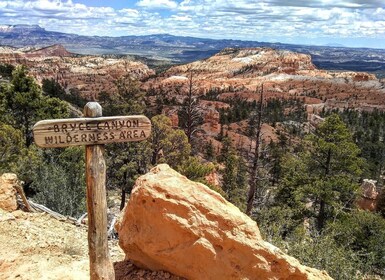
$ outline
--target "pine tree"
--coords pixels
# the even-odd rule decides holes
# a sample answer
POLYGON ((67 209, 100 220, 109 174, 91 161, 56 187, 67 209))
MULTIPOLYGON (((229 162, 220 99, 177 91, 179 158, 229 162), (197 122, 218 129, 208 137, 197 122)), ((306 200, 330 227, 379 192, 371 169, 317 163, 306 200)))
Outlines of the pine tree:
POLYGON ((211 140, 206 144, 205 154, 206 158, 206 159, 210 161, 214 161, 215 159, 215 149, 211 140))
POLYGON ((221 158, 224 166, 222 173, 223 179, 222 187, 227 197, 227 199, 242 210, 245 210, 246 205, 245 203, 247 183, 247 166, 242 157, 239 156, 237 152, 231 144, 231 140, 227 137, 225 137, 222 143, 223 145, 220 158, 221 158))
POLYGON ((68 116, 68 106, 56 98, 51 98, 43 95, 40 87, 36 82, 33 77, 27 75, 27 69, 23 66, 18 66, 12 73, 12 78, 10 83, 2 86, 0 90, 0 96, 2 100, 2 110, 4 114, 1 117, 3 121, 22 131, 24 138, 26 147, 29 147, 33 143, 32 126, 39 120, 47 118, 60 118, 68 116))
POLYGON ((167 117, 163 115, 158 115, 151 118, 152 124, 152 131, 150 140, 151 144, 152 154, 151 164, 155 165, 161 162, 168 163, 171 167, 176 168, 188 159, 191 151, 191 147, 188 142, 187 137, 183 131, 179 129, 173 129, 172 127, 171 120, 167 117))
MULTIPOLYGON (((109 167, 107 170, 107 186, 111 188, 121 188, 121 210, 125 203, 126 193, 130 193, 137 177, 141 174, 147 172, 150 165, 151 155, 151 149, 149 141, 139 141, 141 142, 118 143, 108 144, 106 147, 106 153, 107 163, 109 167)), ((103 107, 103 115, 136 115, 143 114, 145 110, 145 101, 144 103, 145 94, 140 88, 139 81, 135 80, 127 74, 118 79, 115 83, 117 91, 110 95, 102 93, 98 96, 103 107)))
POLYGON ((320 231, 325 227, 326 222, 337 215, 337 211, 342 211, 353 203, 357 194, 359 177, 362 172, 363 161, 359 156, 360 150, 354 142, 351 134, 338 115, 332 114, 315 130, 314 134, 309 136, 306 141, 305 147, 298 157, 292 156, 286 161, 284 168, 284 177, 281 184, 281 189, 277 199, 293 207, 296 205, 304 208, 307 203, 306 209, 316 220, 317 229, 320 231))

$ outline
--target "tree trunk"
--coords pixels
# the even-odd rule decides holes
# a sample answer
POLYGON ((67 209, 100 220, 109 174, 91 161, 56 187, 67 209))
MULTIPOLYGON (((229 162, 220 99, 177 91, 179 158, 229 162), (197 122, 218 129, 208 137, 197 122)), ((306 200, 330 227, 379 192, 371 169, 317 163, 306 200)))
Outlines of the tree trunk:
POLYGON ((125 205, 126 196, 126 192, 125 192, 124 188, 122 188, 121 193, 121 198, 120 211, 122 211, 125 205))
POLYGON ((255 198, 255 194, 257 185, 257 177, 258 165, 259 155, 260 137, 262 120, 263 98, 263 84, 262 86, 258 115, 257 114, 256 133, 256 140, 255 138, 256 143, 255 145, 253 162, 251 171, 250 176, 249 185, 249 189, 248 193, 247 202, 246 214, 250 217, 252 210, 255 198))
POLYGON ((324 227, 325 219, 325 202, 322 198, 320 202, 320 207, 319 214, 317 218, 317 228, 320 233, 324 227))
MULTIPOLYGON (((320 233, 323 229, 325 224, 326 214, 326 203, 324 197, 323 198, 321 194, 319 212, 317 218, 317 228, 320 233)), ((325 180, 328 175, 329 175, 330 171, 331 156, 332 156, 330 147, 327 154, 327 156, 325 168, 325 174, 324 172, 325 180)))

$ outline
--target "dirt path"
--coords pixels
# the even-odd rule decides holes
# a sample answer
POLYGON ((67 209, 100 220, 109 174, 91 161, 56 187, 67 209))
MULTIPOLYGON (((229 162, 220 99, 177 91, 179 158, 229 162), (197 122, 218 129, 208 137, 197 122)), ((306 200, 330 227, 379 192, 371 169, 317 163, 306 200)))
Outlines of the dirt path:
MULTIPOLYGON (((78 280, 89 279, 89 270, 87 236, 87 227, 78 227, 68 223, 56 220, 47 214, 39 213, 26 213, 19 210, 11 213, 5 212, 0 209, 0 280, 7 280, 13 279, 22 280, 78 280)), ((136 267, 131 263, 127 261, 123 261, 124 254, 118 245, 116 241, 110 243, 110 252, 112 261, 116 262, 114 266, 117 280, 134 280, 138 279, 145 280, 155 280, 168 279, 173 280, 182 279, 165 272, 154 272, 140 269, 136 267)))
POLYGON ((86 229, 56 220, 48 215, 39 213, 31 214, 18 211, 11 213, 0 212, 0 238, 1 242, 0 251, 0 279, 89 279, 87 253, 87 239, 86 229))

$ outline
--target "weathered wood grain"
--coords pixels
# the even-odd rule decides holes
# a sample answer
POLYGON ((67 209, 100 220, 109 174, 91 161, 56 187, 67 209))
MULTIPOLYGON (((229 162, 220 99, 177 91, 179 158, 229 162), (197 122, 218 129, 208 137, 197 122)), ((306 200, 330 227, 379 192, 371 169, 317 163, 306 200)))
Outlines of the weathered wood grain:
MULTIPOLYGON (((113 266, 110 259, 108 247, 107 228, 107 209, 106 190, 105 186, 106 180, 106 165, 104 157, 104 145, 86 145, 86 174, 87 196, 88 228, 88 237, 90 268, 90 280, 114 280, 115 278, 113 266)), ((86 116, 101 117, 101 108, 98 103, 90 102, 86 104, 84 111, 86 116)))
POLYGON ((142 115, 135 115, 131 116, 124 116, 85 118, 46 120, 40 121, 33 127, 34 139, 37 146, 47 148, 75 146, 76 145, 88 145, 105 144, 119 142, 141 141, 149 137, 151 130, 151 123, 149 119, 142 115))

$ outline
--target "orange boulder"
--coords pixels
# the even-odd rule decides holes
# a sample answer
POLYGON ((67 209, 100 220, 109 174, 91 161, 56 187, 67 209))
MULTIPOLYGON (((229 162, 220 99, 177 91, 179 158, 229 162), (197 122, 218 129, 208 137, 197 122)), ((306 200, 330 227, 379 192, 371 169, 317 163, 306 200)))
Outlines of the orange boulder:
POLYGON ((302 265, 295 259, 285 254, 274 246, 262 240, 257 224, 251 219, 217 193, 201 183, 192 182, 172 169, 167 165, 163 164, 154 168, 147 174, 140 177, 137 181, 129 201, 117 226, 120 239, 119 243, 126 255, 126 259, 130 259, 139 266, 153 270, 164 270, 191 280, 239 279, 331 279, 326 273, 302 265))

